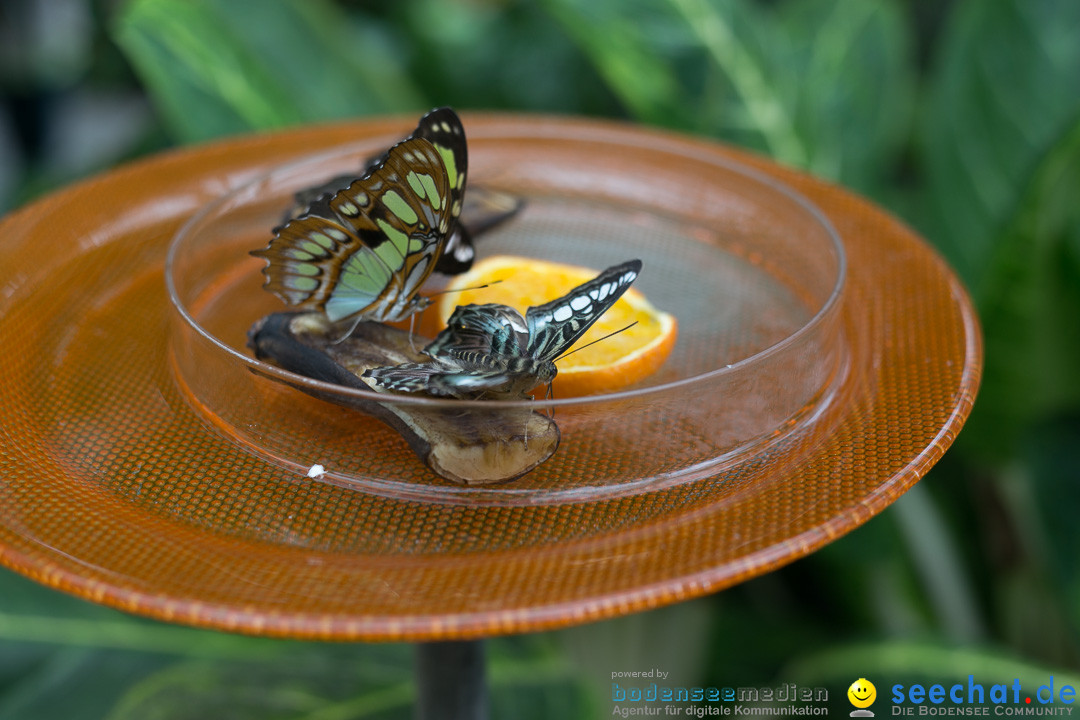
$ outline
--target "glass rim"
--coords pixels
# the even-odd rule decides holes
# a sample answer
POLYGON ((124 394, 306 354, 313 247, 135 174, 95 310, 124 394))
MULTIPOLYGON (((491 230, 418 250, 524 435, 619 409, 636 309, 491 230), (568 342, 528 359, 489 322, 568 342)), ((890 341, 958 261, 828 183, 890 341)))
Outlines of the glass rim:
POLYGON ((719 154, 704 156, 697 147, 695 153, 660 131, 634 127, 635 135, 614 138, 608 130, 577 125, 570 134, 565 127, 543 125, 526 129, 502 125, 469 134, 471 140, 544 139, 641 148, 699 161, 705 160, 783 196, 809 215, 825 232, 836 259, 835 275, 829 295, 805 323, 778 341, 734 363, 656 385, 575 397, 502 400, 444 398, 364 390, 313 379, 250 356, 226 343, 202 326, 181 298, 174 272, 180 251, 190 234, 223 206, 257 185, 278 176, 291 174, 304 167, 340 158, 344 155, 368 153, 399 140, 398 134, 382 134, 289 161, 251 178, 204 205, 185 221, 170 240, 164 266, 164 277, 170 304, 189 327, 219 350, 246 365, 255 372, 295 386, 357 400, 427 409, 463 409, 577 407, 644 398, 741 373, 783 352, 817 330, 835 314, 842 298, 847 272, 847 256, 840 236, 826 215, 804 195, 788 185, 744 164, 719 154))

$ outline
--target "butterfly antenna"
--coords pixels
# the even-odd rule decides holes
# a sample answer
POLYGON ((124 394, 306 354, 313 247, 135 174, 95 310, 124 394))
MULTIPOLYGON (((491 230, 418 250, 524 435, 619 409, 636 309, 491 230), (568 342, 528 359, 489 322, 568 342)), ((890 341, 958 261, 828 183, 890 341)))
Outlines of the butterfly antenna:
POLYGON ((503 280, 495 280, 481 285, 449 290, 443 290, 432 293, 428 296, 433 296, 475 290, 484 289, 496 284, 503 282, 503 280))
POLYGON ((601 337, 571 351, 557 358, 560 360, 588 347, 627 330, 637 324, 637 320, 626 326, 601 337))

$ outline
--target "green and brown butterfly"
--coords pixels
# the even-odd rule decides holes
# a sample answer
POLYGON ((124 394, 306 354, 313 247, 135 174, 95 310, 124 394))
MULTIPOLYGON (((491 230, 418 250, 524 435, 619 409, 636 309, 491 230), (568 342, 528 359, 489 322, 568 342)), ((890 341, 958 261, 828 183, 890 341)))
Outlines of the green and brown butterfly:
POLYGON ((323 311, 331 323, 366 320, 393 321, 405 318, 429 305, 430 300, 418 294, 421 286, 435 269, 455 231, 462 204, 466 174, 465 134, 454 111, 444 108, 428 114, 438 131, 436 141, 413 136, 394 146, 348 187, 316 199, 304 213, 277 229, 267 248, 250 252, 266 260, 264 287, 290 305, 323 311))

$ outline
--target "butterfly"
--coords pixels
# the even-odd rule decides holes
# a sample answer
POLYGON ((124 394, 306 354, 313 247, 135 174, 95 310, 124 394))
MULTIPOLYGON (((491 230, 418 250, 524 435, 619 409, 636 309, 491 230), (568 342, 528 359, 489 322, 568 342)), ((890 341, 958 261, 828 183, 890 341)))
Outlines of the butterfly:
POLYGON ((445 140, 461 148, 442 150, 425 138, 410 138, 392 147, 369 172, 332 196, 325 195, 314 201, 306 212, 277 229, 267 248, 249 253, 267 260, 264 287, 292 306, 322 310, 333 324, 350 318, 356 320, 395 321, 409 316, 431 303, 417 292, 443 256, 461 208, 464 177, 453 156, 464 156, 464 134, 446 122, 445 140))
POLYGON ((557 374, 556 361, 612 306, 638 276, 642 266, 641 260, 631 260, 604 270, 595 278, 575 288, 562 297, 527 309, 525 316, 505 305, 493 304, 457 306, 446 327, 423 351, 431 361, 368 369, 362 376, 371 379, 377 389, 404 392, 424 392, 434 396, 464 398, 523 398, 539 384, 550 384, 557 374))
MULTIPOLYGON (((464 128, 456 112, 447 106, 430 111, 421 117, 415 130, 404 141, 422 137, 432 143, 442 158, 450 180, 451 213, 456 220, 461 214, 465 204, 464 193, 468 162, 464 128)), ((469 269, 475 256, 471 233, 462 223, 454 222, 442 254, 436 262, 435 271, 446 274, 458 274, 469 269)), ((286 216, 286 222, 308 212, 322 199, 330 197, 356 180, 357 174, 344 174, 336 177, 320 185, 297 192, 294 197, 295 203, 286 216)), ((515 198, 508 208, 505 200, 497 193, 493 201, 503 205, 480 216, 482 224, 495 224, 518 210, 515 198)), ((367 161, 361 175, 366 175, 385 162, 389 155, 388 151, 367 161)), ((474 227, 475 232, 481 232, 487 227, 474 227)))

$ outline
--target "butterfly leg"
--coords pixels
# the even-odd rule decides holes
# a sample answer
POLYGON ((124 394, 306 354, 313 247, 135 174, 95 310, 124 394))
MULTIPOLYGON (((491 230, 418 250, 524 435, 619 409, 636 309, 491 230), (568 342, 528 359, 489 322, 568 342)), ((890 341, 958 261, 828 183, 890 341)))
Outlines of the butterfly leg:
POLYGON ((340 337, 331 341, 331 344, 335 345, 339 344, 348 338, 355 331, 357 327, 363 320, 363 316, 359 315, 357 318, 345 333, 340 337))
MULTIPOLYGON (((548 401, 553 399, 553 386, 551 382, 549 382, 545 393, 545 400, 548 401)), ((528 422, 526 422, 524 434, 524 443, 526 450, 528 447, 528 422)), ((549 405, 546 414, 554 422, 554 408, 549 405)), ((529 399, 535 401, 535 396, 529 396, 529 399)))
MULTIPOLYGON (((553 383, 549 381, 545 395, 545 400, 549 401, 553 399, 553 383)), ((550 405, 548 407, 549 412, 548 417, 552 420, 554 420, 554 407, 550 405)))
POLYGON ((416 321, 416 314, 414 313, 410 315, 409 336, 409 342, 411 350, 415 353, 419 353, 420 351, 416 346, 414 340, 414 333, 416 321))

